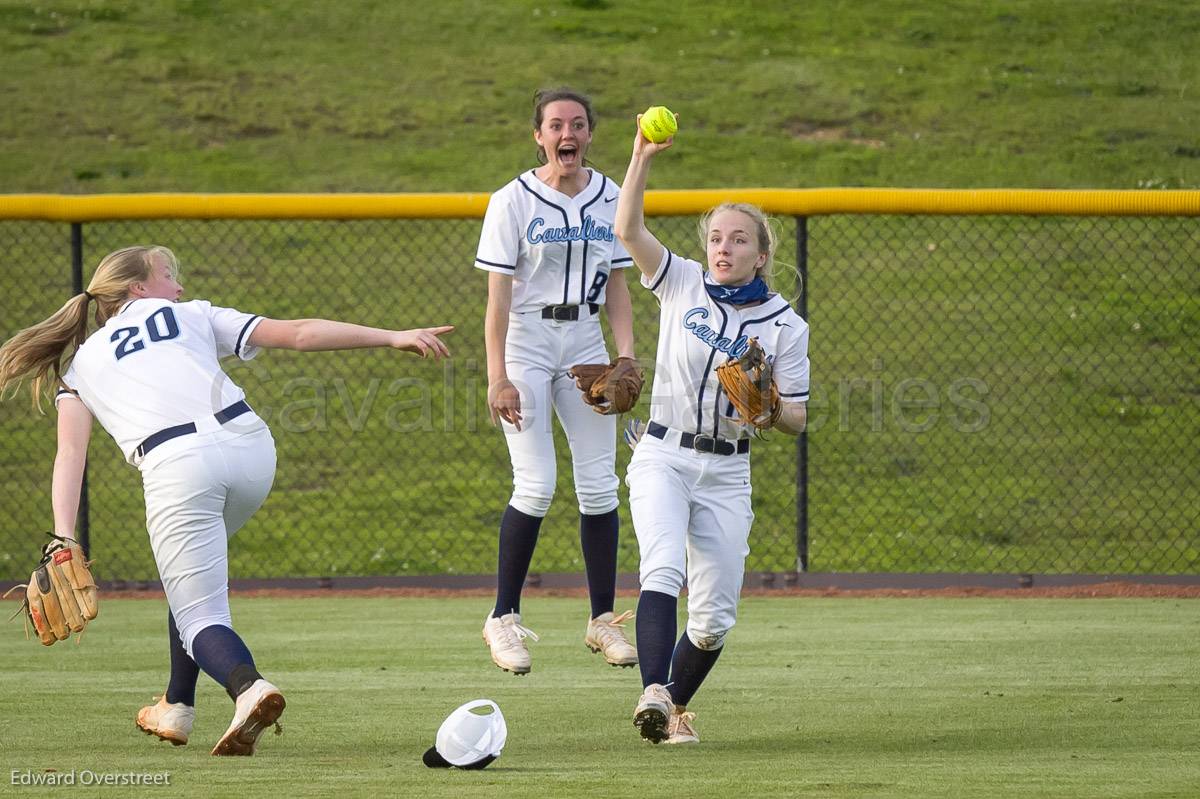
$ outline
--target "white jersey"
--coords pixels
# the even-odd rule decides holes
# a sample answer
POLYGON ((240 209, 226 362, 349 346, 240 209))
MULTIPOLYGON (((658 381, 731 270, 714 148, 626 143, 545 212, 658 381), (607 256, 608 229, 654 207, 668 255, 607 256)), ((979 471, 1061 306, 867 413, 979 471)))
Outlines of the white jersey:
POLYGON ((650 416, 652 421, 685 432, 732 440, 750 434, 754 427, 742 423, 721 389, 715 369, 727 360, 745 352, 750 337, 756 337, 773 365, 774 378, 784 402, 805 402, 809 396, 808 324, 776 293, 759 305, 743 307, 713 299, 706 290, 704 269, 698 262, 681 258, 665 248, 662 261, 653 277, 642 276, 642 284, 653 291, 661 303, 660 328, 650 416))
POLYGON ((217 412, 245 398, 245 392, 223 372, 218 359, 232 355, 248 361, 258 352, 247 341, 262 317, 212 305, 201 300, 176 303, 163 299, 131 299, 77 350, 63 379, 70 392, 60 389, 55 402, 74 393, 117 443, 131 464, 137 447, 149 436, 165 428, 212 417, 217 412))
POLYGON ((571 198, 545 184, 531 171, 522 174, 490 196, 475 262, 477 268, 514 276, 511 312, 523 313, 554 305, 605 304, 605 286, 612 268, 627 268, 633 261, 613 233, 613 222, 619 191, 617 185, 596 170, 589 170, 591 178, 584 191, 571 198))

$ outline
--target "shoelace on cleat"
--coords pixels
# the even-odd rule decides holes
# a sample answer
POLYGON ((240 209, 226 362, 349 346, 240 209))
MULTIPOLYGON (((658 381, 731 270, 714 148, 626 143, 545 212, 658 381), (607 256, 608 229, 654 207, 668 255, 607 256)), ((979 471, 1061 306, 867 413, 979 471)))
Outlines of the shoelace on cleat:
POLYGON ((501 620, 499 626, 501 629, 505 646, 508 647, 523 646, 521 642, 524 638, 528 637, 536 642, 540 640, 538 635, 528 628, 515 621, 507 622, 501 620))
POLYGON ((614 638, 618 638, 620 643, 628 644, 628 639, 623 630, 625 622, 634 617, 634 611, 628 610, 616 616, 609 622, 593 620, 593 625, 599 629, 598 637, 602 647, 606 648, 612 643, 614 638))
POLYGON ((678 713, 672 713, 668 727, 668 731, 671 737, 678 734, 682 731, 689 735, 695 736, 695 732, 691 725, 697 715, 693 712, 685 711, 678 713))

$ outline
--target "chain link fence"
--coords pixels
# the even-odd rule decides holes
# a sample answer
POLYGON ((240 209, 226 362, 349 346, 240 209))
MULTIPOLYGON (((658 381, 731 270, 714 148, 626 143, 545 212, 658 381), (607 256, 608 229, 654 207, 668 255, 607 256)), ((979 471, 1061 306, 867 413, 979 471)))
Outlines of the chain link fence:
MULTIPOLYGON (((748 569, 881 572, 1192 573, 1200 572, 1200 365, 1200 220, 1183 217, 893 216, 834 215, 785 219, 775 287, 802 307, 810 322, 813 387, 807 441, 771 433, 753 454, 755 521, 748 569)), ((298 353, 272 351, 226 366, 276 436, 280 464, 273 494, 231 545, 231 574, 241 578, 370 575, 488 574, 494 570, 496 530, 512 486, 503 436, 488 421, 483 334, 487 275, 471 267, 479 232, 478 219, 398 219, 343 221, 184 220, 99 222, 80 225, 85 282, 104 253, 134 243, 164 243, 180 256, 186 295, 276 318, 327 317, 397 328, 453 323, 452 360, 433 364, 394 352, 298 353)), ((50 476, 55 447, 54 411, 35 412, 25 392, 0 404, 0 580, 24 579, 41 530, 50 525, 50 476)), ((148 580, 156 576, 146 536, 139 475, 98 427, 90 449, 88 485, 91 550, 103 579, 148 580)), ((0 245, 9 256, 0 275, 0 332, 5 338, 52 313, 72 293, 71 226, 63 223, 0 221, 0 245)), ((567 443, 556 430, 560 482, 533 564, 534 572, 582 571, 567 443)), ((669 247, 693 258, 702 254, 694 217, 659 217, 649 225, 669 247)), ((638 353, 650 367, 657 338, 657 307, 648 291, 633 286, 638 353)), ((622 486, 620 569, 637 571, 636 544, 622 486)), ((620 446, 617 471, 623 477, 630 453, 620 446)))

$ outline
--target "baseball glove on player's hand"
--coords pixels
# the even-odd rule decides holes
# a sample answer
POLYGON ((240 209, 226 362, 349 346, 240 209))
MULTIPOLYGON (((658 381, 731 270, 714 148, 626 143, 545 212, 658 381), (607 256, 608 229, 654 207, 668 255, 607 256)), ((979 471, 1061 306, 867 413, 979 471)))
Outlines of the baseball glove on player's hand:
POLYGON ((643 373, 634 358, 622 357, 608 365, 600 364, 585 364, 573 366, 567 374, 576 380, 577 385, 582 392, 584 401, 599 413, 607 415, 627 412, 636 405, 643 385, 643 373))
POLYGON ((717 377, 723 389, 742 420, 760 430, 770 429, 778 420, 782 409, 780 394, 774 382, 772 365, 766 359, 766 355, 756 338, 750 338, 746 352, 738 358, 732 358, 717 368, 717 377))
POLYGON ((27 585, 13 587, 25 589, 26 593, 22 606, 17 612, 24 610, 43 644, 48 646, 68 638, 71 632, 82 632, 89 622, 98 616, 98 590, 80 546, 74 540, 52 535, 53 541, 43 547, 43 556, 27 585))

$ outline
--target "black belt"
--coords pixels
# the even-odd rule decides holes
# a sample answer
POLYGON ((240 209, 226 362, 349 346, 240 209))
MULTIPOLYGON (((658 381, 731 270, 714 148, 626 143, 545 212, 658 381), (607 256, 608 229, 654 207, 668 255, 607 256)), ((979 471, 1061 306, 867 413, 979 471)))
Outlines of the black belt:
MULTIPOLYGON (((163 429, 151 435, 142 442, 135 451, 138 456, 143 457, 158 446, 168 441, 181 436, 196 433, 197 429, 195 422, 187 423, 163 429)), ((214 418, 222 425, 231 420, 251 411, 250 406, 243 400, 231 405, 214 414, 214 418)))
MULTIPOLYGON (((558 305, 546 306, 542 308, 541 315, 543 319, 552 319, 556 321, 577 321, 579 318, 579 313, 580 305, 567 305, 558 305)), ((588 302, 587 307, 593 316, 599 311, 599 304, 588 302)))
MULTIPOLYGON (((739 439, 735 442, 710 436, 698 435, 686 432, 680 432, 680 447, 698 451, 723 455, 744 454, 750 451, 750 440, 746 438, 739 439)), ((646 433, 662 440, 671 429, 652 421, 647 424, 646 433)))

